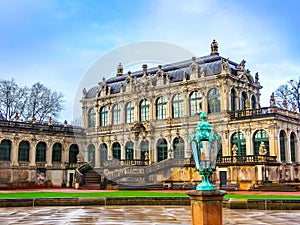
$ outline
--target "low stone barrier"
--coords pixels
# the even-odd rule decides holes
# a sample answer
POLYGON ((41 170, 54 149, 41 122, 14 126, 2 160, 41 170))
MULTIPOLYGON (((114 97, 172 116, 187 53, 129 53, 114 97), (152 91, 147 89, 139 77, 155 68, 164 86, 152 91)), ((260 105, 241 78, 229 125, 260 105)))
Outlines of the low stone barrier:
MULTIPOLYGON (((0 199, 0 207, 23 207, 46 206, 73 206, 96 205, 102 206, 111 205, 190 205, 190 201, 188 197, 175 197, 170 198, 166 197, 142 197, 122 198, 106 197, 104 198, 47 198, 25 199, 0 199)), ((265 200, 261 199, 257 200, 253 199, 223 199, 223 207, 231 209, 245 209, 268 210, 300 210, 300 200, 265 200)))

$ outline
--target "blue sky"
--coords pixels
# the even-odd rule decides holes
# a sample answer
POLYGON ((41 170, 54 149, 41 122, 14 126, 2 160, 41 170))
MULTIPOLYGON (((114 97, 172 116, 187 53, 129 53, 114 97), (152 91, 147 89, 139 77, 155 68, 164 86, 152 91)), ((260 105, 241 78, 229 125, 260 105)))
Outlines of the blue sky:
MULTIPOLYGON (((62 113, 61 122, 65 119, 72 120, 72 110, 75 93, 80 81, 91 64, 111 50, 127 44, 143 41, 160 41, 175 44, 191 51, 198 57, 209 54, 211 39, 216 39, 219 44, 219 51, 221 55, 239 63, 243 58, 247 61, 246 66, 252 73, 259 72, 260 76, 260 81, 263 86, 261 100, 263 106, 268 106, 269 97, 276 88, 291 78, 300 77, 300 28, 300 15, 297 11, 300 7, 300 0, 288 1, 255 0, 251 1, 191 0, 167 0, 137 1, 113 0, 109 1, 101 0, 72 1, 48 0, 1 0, 0 5, 0 77, 6 79, 14 78, 20 85, 30 85, 39 81, 51 88, 64 93, 66 101, 66 110, 62 113)), ((99 82, 101 79, 101 71, 99 71, 99 82)))

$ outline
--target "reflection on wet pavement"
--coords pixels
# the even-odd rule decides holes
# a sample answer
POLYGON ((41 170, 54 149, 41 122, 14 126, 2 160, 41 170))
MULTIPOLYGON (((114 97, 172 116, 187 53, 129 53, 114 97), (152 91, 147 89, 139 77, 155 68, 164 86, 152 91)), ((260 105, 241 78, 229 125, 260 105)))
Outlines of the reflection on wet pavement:
MULTIPOLYGON (((105 225, 119 225, 124 224, 131 225, 135 224, 142 225, 155 225, 190 224, 190 206, 99 206, 84 206, 80 207, 48 207, 4 208, 0 208, 0 225, 18 225, 22 224, 33 225, 43 224, 44 225, 66 225, 71 224, 90 225, 94 224, 105 225)), ((239 210, 227 209, 223 208, 223 223, 228 225, 241 224, 247 224, 251 225, 262 224, 283 225, 281 224, 296 225, 300 224, 300 211, 292 210, 288 211, 272 210, 265 211, 251 210, 239 210)))

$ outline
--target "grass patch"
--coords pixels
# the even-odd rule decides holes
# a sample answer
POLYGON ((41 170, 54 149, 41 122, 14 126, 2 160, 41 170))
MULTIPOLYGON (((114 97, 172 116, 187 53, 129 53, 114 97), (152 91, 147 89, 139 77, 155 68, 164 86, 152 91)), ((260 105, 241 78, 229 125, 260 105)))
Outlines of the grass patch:
MULTIPOLYGON (((84 198, 92 198, 97 197, 101 198, 110 197, 131 198, 138 197, 180 197, 188 197, 188 195, 184 193, 165 192, 153 191, 139 191, 131 190, 127 191, 120 190, 122 191, 100 192, 52 192, 43 191, 31 192, 4 192, 0 193, 0 199, 14 199, 31 198, 29 199, 38 198, 75 198, 79 197, 84 198)), ((226 194, 223 198, 247 199, 257 199, 280 200, 300 200, 300 196, 286 195, 271 195, 249 194, 226 194)))
POLYGON ((228 198, 245 199, 256 199, 273 200, 300 200, 300 196, 292 195, 270 195, 252 194, 226 194, 224 198, 228 198))
POLYGON ((110 192, 14 192, 16 193, 10 192, 0 193, 0 198, 3 199, 8 199, 15 198, 13 199, 22 198, 31 198, 29 199, 36 198, 71 198, 82 197, 86 198, 99 197, 105 198, 103 197, 122 197, 126 198, 130 197, 134 198, 135 197, 188 197, 188 195, 183 193, 171 193, 147 191, 114 191, 110 192))

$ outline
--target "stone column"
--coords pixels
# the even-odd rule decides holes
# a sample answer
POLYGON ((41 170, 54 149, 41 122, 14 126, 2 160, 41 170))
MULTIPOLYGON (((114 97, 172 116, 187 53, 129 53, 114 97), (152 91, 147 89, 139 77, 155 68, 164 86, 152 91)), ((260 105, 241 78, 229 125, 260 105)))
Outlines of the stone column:
POLYGON ((186 193, 190 196, 191 208, 191 224, 194 225, 222 225, 222 203, 223 197, 226 193, 227 192, 221 190, 209 191, 203 191, 191 190, 193 191, 189 191, 186 193))
POLYGON ((17 166, 18 164, 18 146, 19 142, 17 138, 16 140, 14 140, 11 144, 11 158, 12 166, 17 166))
POLYGON ((36 150, 35 152, 36 148, 36 141, 32 141, 30 144, 29 152, 30 162, 30 166, 35 166, 36 164, 36 150))

